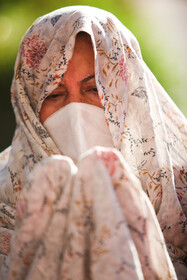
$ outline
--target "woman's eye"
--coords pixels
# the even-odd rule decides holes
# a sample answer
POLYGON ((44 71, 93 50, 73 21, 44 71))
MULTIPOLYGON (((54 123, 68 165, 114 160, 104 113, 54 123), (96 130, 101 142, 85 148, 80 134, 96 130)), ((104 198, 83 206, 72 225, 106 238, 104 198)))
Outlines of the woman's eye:
POLYGON ((54 94, 49 96, 48 95, 48 99, 54 99, 59 97, 59 95, 58 94, 54 94))
POLYGON ((60 93, 54 93, 48 96, 47 99, 51 99, 49 100, 53 99, 57 99, 61 97, 65 96, 66 93, 64 92, 65 93, 62 92, 60 93))
POLYGON ((90 92, 94 94, 98 94, 98 92, 97 88, 92 88, 85 91, 90 92))

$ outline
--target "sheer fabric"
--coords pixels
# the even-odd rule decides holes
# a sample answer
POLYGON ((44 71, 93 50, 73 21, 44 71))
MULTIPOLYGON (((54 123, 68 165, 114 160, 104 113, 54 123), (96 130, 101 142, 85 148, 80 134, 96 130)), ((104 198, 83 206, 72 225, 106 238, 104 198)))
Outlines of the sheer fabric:
MULTIPOLYGON (((180 279, 185 279, 186 271, 185 264, 187 244, 186 233, 187 198, 186 189, 187 182, 186 159, 186 119, 171 100, 150 71, 142 59, 140 49, 137 41, 130 31, 111 14, 102 10, 85 6, 73 6, 57 10, 38 19, 26 33, 21 43, 15 66, 15 71, 11 89, 11 98, 16 118, 17 126, 11 146, 0 155, 0 207, 1 211, 0 246, 2 269, 2 273, 7 273, 7 267, 15 279, 24 279, 17 270, 26 271, 18 267, 16 257, 23 255, 18 251, 19 245, 13 241, 22 236, 22 231, 25 223, 27 230, 28 220, 19 201, 17 212, 18 216, 15 231, 15 209, 21 193, 26 193, 27 207, 32 210, 32 201, 39 192, 43 193, 47 186, 43 183, 28 183, 28 177, 32 170, 36 177, 41 173, 42 178, 47 181, 45 172, 38 162, 43 162, 52 155, 59 154, 58 148, 40 122, 39 115, 42 102, 58 85, 66 70, 68 62, 72 55, 76 34, 81 31, 85 31, 91 36, 95 57, 95 74, 98 91, 103 105, 105 117, 112 135, 115 150, 108 151, 117 157, 116 162, 121 162, 116 170, 117 174, 128 166, 127 178, 136 177, 130 185, 122 180, 129 192, 133 191, 132 198, 128 200, 124 187, 118 192, 112 177, 113 160, 105 160, 110 172, 97 168, 95 154, 87 156, 90 168, 84 168, 81 161, 76 174, 82 173, 84 183, 91 175, 90 184, 95 186, 84 188, 80 191, 79 183, 70 183, 76 175, 67 173, 67 181, 60 177, 59 185, 63 188, 71 206, 76 196, 72 195, 77 192, 77 196, 82 196, 81 207, 85 206, 82 192, 86 191, 86 197, 93 200, 94 208, 93 218, 96 223, 96 231, 84 230, 84 235, 87 241, 80 241, 80 248, 84 253, 88 252, 91 259, 84 257, 80 266, 85 267, 83 279, 88 275, 95 280, 110 257, 110 270, 122 271, 123 267, 115 269, 115 264, 123 254, 124 250, 128 250, 130 262, 129 267, 129 279, 150 279, 146 271, 146 264, 145 260, 148 256, 155 279, 168 273, 168 279, 175 279, 175 275, 166 251, 160 228, 163 232, 165 243, 180 279), (141 219, 145 219, 151 223, 150 230, 155 229, 155 239, 149 240, 150 233, 142 237, 149 246, 148 251, 155 244, 153 248, 160 248, 156 255, 147 255, 145 247, 136 243, 135 232, 133 228, 137 221, 130 223, 131 215, 127 205, 132 203, 135 210, 135 218, 139 216, 139 203, 144 206, 147 212, 142 214, 141 219), (105 253, 101 263, 97 254, 93 253, 94 241, 98 242, 102 225, 109 225, 109 232, 115 229, 115 221, 125 221, 125 225, 114 236, 114 243, 107 243, 106 250, 115 254, 105 253), (9 250, 9 242, 13 229, 12 248, 12 268, 9 250), (115 219, 111 220, 110 214, 105 216, 106 224, 101 222, 108 210, 112 212, 115 219), (23 224, 19 220, 19 211, 23 212, 23 224), (112 250, 121 247, 119 255, 112 250), (131 275, 132 271, 137 274, 139 278, 131 275), (99 204, 104 192, 104 201, 99 204), (146 193, 151 203, 147 199, 142 190, 146 193), (42 168, 34 170, 36 165, 42 168), (157 218, 152 210, 153 205, 157 218), (102 180, 98 184, 96 180, 102 180), (159 254, 163 256, 158 259, 159 254), (135 192, 140 192, 140 196, 135 192), (138 201, 142 197, 142 202, 138 201), (96 268, 92 267, 96 263, 96 268)), ((53 244, 55 234, 65 234, 64 238, 72 236, 67 234, 74 232, 77 238, 78 233, 72 229, 74 225, 68 222, 72 215, 80 215, 72 207, 63 227, 57 225, 46 227, 51 216, 55 215, 54 208, 52 213, 46 208, 46 218, 37 220, 40 237, 37 242, 32 244, 31 236, 26 236, 28 251, 32 256, 23 257, 22 262, 28 264, 29 269, 26 273, 28 278, 35 273, 41 276, 43 272, 34 268, 39 264, 40 249, 45 239, 43 233, 45 228, 48 245, 53 244)), ((74 169, 74 164, 62 156, 59 165, 61 170, 74 169)), ((53 251, 54 255, 59 252, 62 261, 69 249, 53 251)), ((52 189, 56 186, 54 173, 50 183, 52 189)), ((70 243, 63 238, 60 249, 63 245, 68 247, 70 243)), ((64 271, 64 265, 63 261, 58 266, 58 271, 64 271)), ((66 261, 73 266, 73 258, 66 261)), ((87 219, 86 211, 81 219, 87 219)), ((45 201, 38 201, 38 207, 45 201)), ((60 196, 63 202, 67 198, 60 196)), ((71 280, 76 276, 71 275, 71 280)), ((57 257, 52 255, 52 259, 57 257)), ((139 243, 141 239, 139 234, 139 243)))

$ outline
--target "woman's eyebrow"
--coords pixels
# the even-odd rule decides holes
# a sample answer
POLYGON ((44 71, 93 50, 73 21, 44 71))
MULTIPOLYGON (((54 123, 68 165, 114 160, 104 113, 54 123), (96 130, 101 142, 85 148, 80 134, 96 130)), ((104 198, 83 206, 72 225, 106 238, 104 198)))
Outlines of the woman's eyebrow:
POLYGON ((94 76, 96 75, 91 75, 85 78, 78 83, 82 84, 85 83, 90 80, 96 77, 94 76))

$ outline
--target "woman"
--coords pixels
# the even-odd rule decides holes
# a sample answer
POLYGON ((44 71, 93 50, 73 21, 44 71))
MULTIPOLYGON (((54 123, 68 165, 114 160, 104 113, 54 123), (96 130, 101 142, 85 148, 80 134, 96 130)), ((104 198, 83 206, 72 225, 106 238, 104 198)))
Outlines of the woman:
POLYGON ((171 260, 174 264, 178 279, 186 279, 186 195, 185 188, 187 180, 186 171, 186 120, 169 98, 143 61, 137 41, 129 31, 110 13, 92 7, 74 6, 61 9, 39 18, 27 32, 21 43, 15 66, 15 73, 11 90, 11 96, 17 123, 17 127, 11 147, 1 154, 0 192, 1 204, 1 279, 177 279, 171 260))

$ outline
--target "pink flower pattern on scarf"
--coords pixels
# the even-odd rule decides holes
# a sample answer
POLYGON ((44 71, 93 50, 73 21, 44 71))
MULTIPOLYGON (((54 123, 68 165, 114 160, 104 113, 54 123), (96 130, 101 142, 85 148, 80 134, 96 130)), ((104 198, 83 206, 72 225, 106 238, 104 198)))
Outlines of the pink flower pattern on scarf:
POLYGON ((24 41, 23 40, 22 47, 23 57, 27 58, 26 59, 26 62, 29 67, 30 68, 34 69, 38 69, 41 62, 47 50, 47 48, 45 42, 41 37, 40 39, 40 32, 37 33, 39 34, 34 34, 32 37, 28 38, 24 41))
POLYGON ((120 60, 119 63, 120 68, 119 73, 119 75, 122 79, 123 80, 126 82, 128 77, 128 74, 126 65, 124 57, 124 55, 122 55, 120 60))

